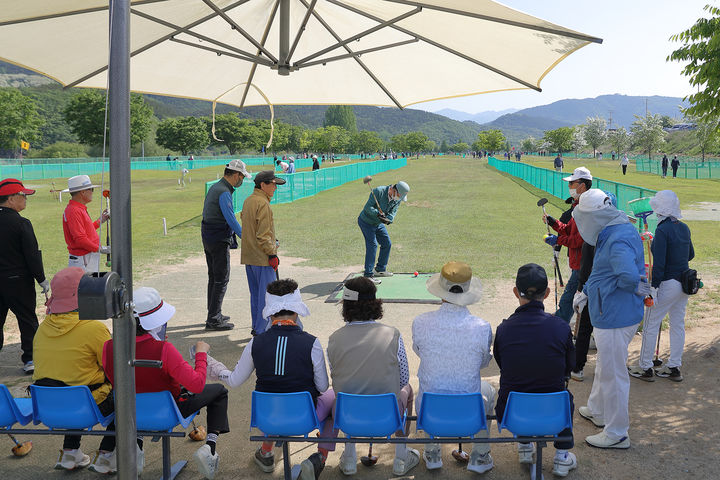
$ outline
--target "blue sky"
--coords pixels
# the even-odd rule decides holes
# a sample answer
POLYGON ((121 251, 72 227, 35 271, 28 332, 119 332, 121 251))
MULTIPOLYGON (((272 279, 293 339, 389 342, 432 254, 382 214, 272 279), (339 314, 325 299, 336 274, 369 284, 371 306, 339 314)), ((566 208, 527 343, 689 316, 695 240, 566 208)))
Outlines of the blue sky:
POLYGON ((676 62, 666 62, 666 57, 681 44, 669 41, 669 37, 684 30, 705 14, 703 7, 713 0, 502 0, 505 5, 560 25, 604 39, 602 44, 590 44, 571 55, 552 70, 541 83, 542 93, 529 90, 494 93, 441 101, 429 102, 411 107, 431 111, 449 108, 474 113, 489 110, 518 109, 547 104, 566 98, 587 98, 605 94, 620 94, 645 96, 656 95, 684 97, 693 91, 686 78, 680 73, 682 66, 676 62))

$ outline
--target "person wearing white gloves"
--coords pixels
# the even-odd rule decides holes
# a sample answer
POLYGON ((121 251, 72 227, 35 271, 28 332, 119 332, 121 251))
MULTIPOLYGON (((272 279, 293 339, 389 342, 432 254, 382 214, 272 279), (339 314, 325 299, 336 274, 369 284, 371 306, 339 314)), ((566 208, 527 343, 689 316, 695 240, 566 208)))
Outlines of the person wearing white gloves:
POLYGON ((110 246, 101 246, 100 239, 97 229, 110 218, 108 210, 104 210, 99 218, 93 222, 89 215, 87 206, 93 199, 93 190, 100 185, 93 185, 88 175, 78 175, 68 179, 68 188, 62 192, 69 192, 71 196, 62 218, 63 232, 69 255, 68 267, 74 266, 82 268, 89 272, 99 272, 100 254, 111 254, 110 246))
POLYGON ((654 296, 654 303, 644 324, 641 351, 638 364, 628 367, 631 376, 650 382, 654 381, 655 375, 677 382, 684 380, 679 369, 682 363, 685 334, 684 321, 687 302, 689 297, 683 290, 681 283, 682 274, 689 269, 689 261, 695 257, 689 227, 678 220, 682 218, 679 200, 676 194, 670 190, 659 191, 649 202, 659 221, 651 247, 653 258, 653 267, 651 277, 651 285, 658 290, 654 296), (652 358, 662 320, 668 312, 670 329, 670 358, 666 364, 654 371, 652 358))
POLYGON ((642 242, 637 231, 629 221, 627 215, 613 206, 611 198, 602 190, 590 189, 582 195, 573 215, 578 229, 585 242, 595 247, 593 268, 584 288, 597 347, 597 359, 595 375, 587 405, 578 409, 579 414, 604 430, 600 433, 586 437, 585 441, 593 447, 625 449, 630 448, 629 429, 629 378, 626 366, 629 344, 643 316, 643 298, 650 294, 652 288, 645 278, 645 272, 642 242))

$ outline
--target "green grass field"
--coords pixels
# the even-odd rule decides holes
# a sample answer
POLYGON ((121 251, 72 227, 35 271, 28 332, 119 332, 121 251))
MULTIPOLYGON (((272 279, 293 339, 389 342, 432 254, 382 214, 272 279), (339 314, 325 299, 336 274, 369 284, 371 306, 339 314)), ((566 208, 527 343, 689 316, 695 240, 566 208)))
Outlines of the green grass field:
MULTIPOLYGON (((393 243, 389 268, 399 272, 435 272, 449 259, 467 261, 480 278, 512 279, 519 265, 532 261, 550 268, 551 252, 541 239, 546 231, 536 201, 546 195, 550 200, 549 213, 556 215, 565 208, 564 203, 525 183, 490 168, 485 161, 451 156, 435 158, 410 159, 407 167, 375 176, 372 185, 390 184, 402 179, 410 184, 409 201, 400 207, 395 222, 389 229, 393 243)), ((184 190, 177 187, 177 172, 134 171, 132 176, 133 261, 135 275, 140 277, 167 263, 178 263, 191 256, 201 255, 200 224, 205 182, 216 179, 222 167, 192 170, 192 182, 184 190), (163 237, 162 217, 167 219, 168 235, 163 237)), ((357 215, 369 196, 368 187, 359 180, 293 203, 273 206, 277 233, 281 246, 281 254, 307 259, 308 264, 320 267, 361 265, 364 253, 363 239, 357 224, 357 215)), ((50 276, 67 264, 67 253, 62 233, 61 216, 67 200, 65 195, 61 205, 49 193, 50 181, 28 181, 39 192, 31 198, 23 215, 32 220, 43 252, 46 271, 50 276)), ((654 175, 635 173, 632 165, 627 176, 614 172, 615 163, 576 162, 566 158, 567 171, 583 163, 600 177, 655 189, 672 188, 676 190, 684 207, 698 201, 720 202, 718 180, 664 180, 654 175)), ((697 253, 696 267, 702 266, 706 274, 719 272, 718 222, 689 222, 697 253)), ((542 167, 550 166, 552 157, 530 157, 525 160, 542 167)), ((98 191, 90 206, 91 216, 99 217, 101 198, 98 191)), ((66 179, 56 179, 56 186, 64 185, 66 179)), ((92 178, 99 183, 99 175, 92 178)))

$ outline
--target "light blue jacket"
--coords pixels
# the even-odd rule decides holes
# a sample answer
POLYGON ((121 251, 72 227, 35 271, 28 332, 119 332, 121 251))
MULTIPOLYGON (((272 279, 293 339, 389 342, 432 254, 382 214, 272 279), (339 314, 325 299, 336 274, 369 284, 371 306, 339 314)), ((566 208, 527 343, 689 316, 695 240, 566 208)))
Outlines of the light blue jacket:
POLYGON ((391 185, 387 186, 380 186, 373 189, 360 215, 361 220, 370 225, 375 226, 381 223, 378 217, 379 210, 378 212, 377 204, 379 204, 387 219, 392 222, 399 206, 402 200, 390 200, 388 197, 388 191, 391 185), (377 203, 373 196, 373 192, 377 199, 377 203))
POLYGON ((583 288, 588 297, 588 306, 592 325, 596 328, 606 329, 621 328, 637 324, 643 319, 643 298, 635 294, 638 284, 645 273, 643 245, 640 237, 634 226, 628 223, 606 226, 598 236, 591 275, 583 288))

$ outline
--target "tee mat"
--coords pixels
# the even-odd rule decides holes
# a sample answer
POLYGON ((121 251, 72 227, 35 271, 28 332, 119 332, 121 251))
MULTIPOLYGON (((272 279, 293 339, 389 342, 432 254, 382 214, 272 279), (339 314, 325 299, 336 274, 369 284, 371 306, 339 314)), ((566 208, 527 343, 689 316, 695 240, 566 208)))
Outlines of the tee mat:
MULTIPOLYGON (((432 304, 441 304, 441 299, 430 294, 426 288, 426 282, 434 274, 430 273, 419 273, 416 278, 415 273, 395 273, 390 277, 381 277, 382 284, 377 285, 377 292, 376 296, 381 299, 386 303, 409 303, 432 304)), ((325 303, 336 303, 342 300, 343 286, 344 282, 352 278, 360 276, 360 273, 352 273, 346 277, 344 281, 338 284, 325 301, 325 303)))

